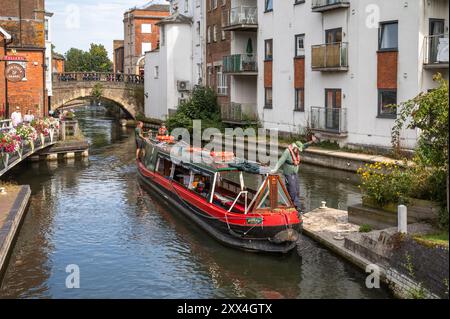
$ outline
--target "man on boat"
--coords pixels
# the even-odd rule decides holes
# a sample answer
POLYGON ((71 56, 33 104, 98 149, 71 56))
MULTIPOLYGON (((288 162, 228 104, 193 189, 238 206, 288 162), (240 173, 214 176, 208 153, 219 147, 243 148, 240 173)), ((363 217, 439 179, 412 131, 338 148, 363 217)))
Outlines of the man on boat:
POLYGON ((300 189, 299 188, 299 179, 298 175, 300 162, 300 153, 313 144, 318 142, 318 139, 313 135, 311 141, 307 143, 303 143, 298 141, 288 146, 277 163, 275 167, 271 172, 271 174, 276 174, 281 167, 285 179, 285 183, 287 187, 288 192, 295 206, 299 213, 302 213, 301 204, 299 196, 300 189))
POLYGON ((137 147, 136 154, 136 160, 140 159, 139 158, 140 152, 144 147, 144 140, 145 138, 143 134, 143 126, 144 126, 143 122, 139 121, 136 126, 135 131, 136 149, 137 147))
POLYGON ((169 135, 169 133, 165 123, 162 123, 158 130, 158 136, 165 136, 169 135))

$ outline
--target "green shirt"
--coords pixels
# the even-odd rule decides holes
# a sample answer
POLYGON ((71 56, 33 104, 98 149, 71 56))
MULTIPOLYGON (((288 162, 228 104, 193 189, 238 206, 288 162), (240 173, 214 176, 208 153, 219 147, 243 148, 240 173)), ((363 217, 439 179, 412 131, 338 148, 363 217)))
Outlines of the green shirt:
POLYGON ((136 127, 135 130, 135 136, 136 140, 141 139, 139 138, 143 138, 142 131, 143 130, 139 127, 136 127))
MULTIPOLYGON (((284 175, 287 175, 298 174, 299 170, 299 165, 295 166, 293 163, 292 159, 291 154, 288 148, 286 148, 276 165, 274 169, 276 171, 277 171, 281 168, 283 172, 284 175)), ((298 141, 293 144, 292 145, 296 144, 298 147, 300 152, 302 152, 306 149, 311 145, 313 144, 312 142, 304 143, 304 144, 298 141)))

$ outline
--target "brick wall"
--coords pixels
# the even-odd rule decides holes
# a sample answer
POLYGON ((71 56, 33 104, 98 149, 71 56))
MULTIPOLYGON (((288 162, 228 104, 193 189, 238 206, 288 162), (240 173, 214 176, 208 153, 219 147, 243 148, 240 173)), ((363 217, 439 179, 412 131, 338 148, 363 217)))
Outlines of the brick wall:
POLYGON ((394 51, 390 52, 377 52, 377 88, 388 89, 397 89, 397 79, 398 57, 398 52, 394 51))
MULTIPOLYGON (((6 104, 5 97, 5 77, 4 73, 5 63, 6 62, 0 61, 0 117, 4 115, 5 109, 5 102, 6 104)), ((4 48, 4 38, 2 34, 0 32, 0 57, 2 57, 5 55, 4 48)))
POLYGON ((26 80, 16 83, 8 82, 8 101, 10 114, 14 111, 17 106, 19 106, 23 115, 29 108, 35 116, 43 116, 45 111, 45 104, 47 100, 47 97, 44 91, 45 87, 45 81, 43 65, 44 65, 44 51, 20 51, 18 50, 16 55, 25 56, 27 60, 26 65, 26 80))
MULTIPOLYGON (((211 42, 206 44, 206 61, 207 67, 212 67, 212 73, 207 78, 206 84, 211 87, 217 92, 217 85, 216 80, 217 76, 216 71, 214 68, 215 65, 222 65, 223 57, 230 54, 231 50, 231 33, 228 31, 225 32, 225 39, 222 41, 222 16, 224 11, 230 10, 231 4, 231 0, 227 0, 223 6, 221 1, 217 1, 217 8, 214 9, 210 8, 210 1, 206 1, 206 33, 209 29, 211 33, 211 42), (213 41, 214 37, 213 36, 214 25, 216 25, 216 42, 213 41), (212 79, 208 82, 208 78, 212 79)), ((219 96, 218 101, 219 105, 224 105, 230 102, 229 94, 230 90, 230 80, 228 76, 228 94, 224 96, 219 96)))

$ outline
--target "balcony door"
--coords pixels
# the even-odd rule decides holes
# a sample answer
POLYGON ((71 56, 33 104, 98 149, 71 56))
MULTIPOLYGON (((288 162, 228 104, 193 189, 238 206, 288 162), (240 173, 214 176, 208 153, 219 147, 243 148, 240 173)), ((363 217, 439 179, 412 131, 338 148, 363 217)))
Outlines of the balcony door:
POLYGON ((441 19, 430 19, 429 26, 429 36, 430 34, 429 43, 429 63, 434 63, 438 62, 438 51, 440 38, 444 36, 443 35, 445 31, 445 20, 441 19))
POLYGON ((342 28, 338 28, 334 29, 330 29, 325 31, 326 44, 339 43, 343 42, 342 41, 342 28))
POLYGON ((338 28, 334 29, 330 29, 325 31, 326 44, 325 49, 325 67, 338 67, 343 65, 343 59, 342 61, 343 56, 341 51, 342 43, 342 28, 338 28))
POLYGON ((326 129, 335 131, 339 131, 340 125, 341 103, 341 89, 325 89, 325 123, 326 129))

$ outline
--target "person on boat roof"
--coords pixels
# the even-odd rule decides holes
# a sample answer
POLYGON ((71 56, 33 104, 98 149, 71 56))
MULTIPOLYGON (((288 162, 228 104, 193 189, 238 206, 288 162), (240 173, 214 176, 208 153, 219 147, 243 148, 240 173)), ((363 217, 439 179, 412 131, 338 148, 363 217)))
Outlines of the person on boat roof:
POLYGON ((169 135, 169 133, 165 123, 162 123, 158 130, 158 135, 161 136, 165 136, 169 135))
POLYGON ((281 169, 285 178, 285 183, 289 194, 295 206, 299 213, 302 213, 301 204, 299 196, 300 191, 299 186, 299 179, 298 175, 300 163, 300 152, 302 152, 306 149, 313 144, 318 142, 318 139, 313 135, 311 141, 307 143, 303 143, 299 141, 293 143, 287 147, 280 158, 275 167, 271 172, 271 174, 276 174, 281 167, 281 169))

